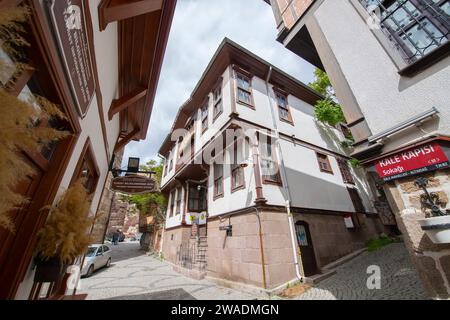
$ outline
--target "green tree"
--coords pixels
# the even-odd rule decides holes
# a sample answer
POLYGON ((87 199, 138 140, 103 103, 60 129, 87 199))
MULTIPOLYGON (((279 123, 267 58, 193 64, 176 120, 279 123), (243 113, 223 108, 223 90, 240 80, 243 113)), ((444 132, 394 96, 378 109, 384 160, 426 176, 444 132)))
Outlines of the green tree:
POLYGON ((333 127, 342 122, 345 122, 345 118, 340 105, 336 102, 336 98, 334 90, 329 79, 328 75, 317 67, 314 73, 315 77, 314 81, 309 84, 310 87, 324 96, 325 96, 325 99, 318 101, 315 107, 315 116, 317 120, 321 122, 329 125, 333 127))

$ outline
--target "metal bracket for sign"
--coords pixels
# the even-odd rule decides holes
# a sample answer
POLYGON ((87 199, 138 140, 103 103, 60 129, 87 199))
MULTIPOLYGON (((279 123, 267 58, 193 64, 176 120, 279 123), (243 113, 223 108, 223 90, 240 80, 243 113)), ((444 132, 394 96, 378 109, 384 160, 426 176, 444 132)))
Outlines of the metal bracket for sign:
POLYGON ((439 199, 439 197, 437 193, 429 193, 426 187, 427 187, 428 183, 428 179, 424 177, 420 177, 415 180, 415 185, 419 187, 423 190, 425 194, 421 196, 422 203, 423 205, 428 206, 431 208, 431 215, 434 217, 443 216, 447 215, 444 212, 439 209, 439 205, 443 202, 439 199))
POLYGON ((111 171, 114 177, 117 177, 119 173, 131 173, 135 174, 137 173, 148 174, 152 175, 157 173, 154 171, 132 171, 120 169, 111 169, 111 171))

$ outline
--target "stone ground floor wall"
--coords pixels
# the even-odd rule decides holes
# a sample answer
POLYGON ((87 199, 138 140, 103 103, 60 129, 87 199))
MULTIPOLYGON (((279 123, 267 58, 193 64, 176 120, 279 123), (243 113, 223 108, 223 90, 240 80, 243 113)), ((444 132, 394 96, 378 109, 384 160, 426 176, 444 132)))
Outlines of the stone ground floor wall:
MULTIPOLYGON (((418 220, 425 218, 426 213, 431 210, 428 208, 422 208, 420 197, 424 192, 414 184, 417 176, 397 180, 385 185, 385 191, 391 206, 394 212, 400 229, 404 236, 406 246, 425 288, 431 297, 442 298, 450 298, 450 244, 434 244, 420 227, 418 220)), ((434 192, 438 194, 442 204, 441 210, 445 211, 450 209, 449 201, 450 195, 450 169, 420 175, 427 178, 429 182, 427 188, 429 192, 434 192)))
POLYGON ((181 244, 189 242, 190 237, 191 233, 191 226, 181 226, 179 227, 165 230, 163 235, 164 239, 163 240, 162 251, 165 259, 172 263, 177 263, 177 253, 181 244))
MULTIPOLYGON (((264 282, 258 220, 256 214, 242 214, 223 219, 213 219, 208 222, 208 241, 207 272, 209 276, 263 287, 264 282), (220 230, 220 226, 232 225, 232 236, 226 236, 226 231, 220 230)), ((355 231, 346 230, 343 216, 338 216, 314 214, 294 214, 295 220, 303 220, 309 224, 317 262, 319 268, 347 254, 364 247, 367 240, 376 236, 382 229, 381 223, 376 219, 371 219, 360 215, 361 227, 355 231)), ((261 220, 264 261, 264 269, 266 280, 266 288, 271 289, 290 281, 296 277, 287 213, 263 211, 261 215, 261 220)))
POLYGON ((368 240, 376 237, 385 231, 379 219, 375 218, 370 218, 362 214, 358 214, 357 219, 359 223, 358 227, 354 229, 347 229, 343 216, 333 215, 307 214, 294 214, 294 222, 301 221, 308 223, 310 231, 315 254, 318 267, 321 268, 330 263, 348 254, 365 247, 368 240))

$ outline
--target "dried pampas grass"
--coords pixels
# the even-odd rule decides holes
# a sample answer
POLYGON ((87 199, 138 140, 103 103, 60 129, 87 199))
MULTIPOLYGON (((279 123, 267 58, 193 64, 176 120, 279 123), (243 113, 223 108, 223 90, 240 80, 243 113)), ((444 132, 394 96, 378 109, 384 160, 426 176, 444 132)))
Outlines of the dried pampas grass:
POLYGON ((62 139, 68 135, 68 133, 43 125, 55 118, 64 119, 64 115, 57 106, 42 97, 30 96, 28 101, 24 101, 9 93, 7 89, 13 85, 17 75, 27 67, 21 54, 20 48, 29 45, 21 35, 23 31, 23 24, 29 18, 29 10, 25 7, 17 7, 0 11, 0 43, 3 54, 0 58, 0 80, 8 79, 0 83, 0 143, 0 227, 13 232, 15 231, 14 224, 10 214, 15 210, 26 204, 27 200, 24 196, 16 192, 15 188, 20 181, 34 174, 32 167, 26 159, 23 152, 34 153, 40 153, 43 147, 54 141, 62 139))
POLYGON ((89 230, 95 220, 101 216, 99 214, 97 218, 89 217, 91 202, 91 196, 88 195, 83 184, 83 180, 79 180, 68 189, 67 189, 58 202, 50 211, 50 215, 46 224, 38 233, 38 241, 37 250, 39 257, 44 260, 48 260, 56 255, 59 257, 62 264, 71 263, 79 256, 84 254, 91 241, 89 230))

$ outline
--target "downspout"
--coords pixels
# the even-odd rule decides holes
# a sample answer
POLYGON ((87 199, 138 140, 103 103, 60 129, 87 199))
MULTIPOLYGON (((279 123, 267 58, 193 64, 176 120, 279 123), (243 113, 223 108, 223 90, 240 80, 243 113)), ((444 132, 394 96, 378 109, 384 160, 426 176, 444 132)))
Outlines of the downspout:
POLYGON ((293 216, 290 209, 291 203, 291 196, 287 178, 283 155, 279 141, 280 137, 273 105, 271 97, 270 90, 269 81, 271 77, 273 69, 272 66, 269 66, 269 71, 265 82, 267 94, 269 102, 274 129, 276 145, 276 150, 277 156, 280 162, 280 167, 282 182, 283 187, 285 191, 286 199, 285 203, 290 232, 296 275, 301 282, 303 279, 302 273, 304 274, 303 270, 303 266, 300 265, 298 257, 299 256, 298 251, 300 250, 297 243, 295 233, 293 216), (300 268, 302 269, 300 272, 300 268))

